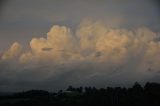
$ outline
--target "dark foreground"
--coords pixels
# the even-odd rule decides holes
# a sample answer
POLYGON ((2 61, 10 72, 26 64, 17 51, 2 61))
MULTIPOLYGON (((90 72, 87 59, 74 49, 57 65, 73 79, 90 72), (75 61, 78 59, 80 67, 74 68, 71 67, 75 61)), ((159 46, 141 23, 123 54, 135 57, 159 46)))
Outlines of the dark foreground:
POLYGON ((59 92, 55 93, 50 93, 46 91, 40 90, 32 90, 24 92, 7 95, 4 94, 0 96, 0 106, 160 106, 160 84, 154 83, 148 83, 143 87, 137 83, 136 82, 132 88, 123 88, 117 87, 113 88, 109 87, 105 88, 97 89, 94 87, 87 87, 81 88, 83 87, 75 88, 71 87, 73 86, 69 86, 67 90, 65 91, 60 90, 59 92))

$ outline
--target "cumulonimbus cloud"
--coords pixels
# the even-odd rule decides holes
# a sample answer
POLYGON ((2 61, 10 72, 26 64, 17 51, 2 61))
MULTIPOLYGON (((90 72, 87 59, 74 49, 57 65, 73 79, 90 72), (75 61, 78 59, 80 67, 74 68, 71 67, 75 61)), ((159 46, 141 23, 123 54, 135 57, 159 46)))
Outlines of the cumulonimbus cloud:
POLYGON ((22 45, 15 43, 1 56, 1 61, 17 58, 17 62, 22 65, 35 64, 39 68, 42 64, 46 64, 48 68, 43 70, 42 74, 47 70, 49 70, 45 72, 49 74, 44 78, 50 78, 60 71, 61 73, 65 72, 72 70, 78 71, 80 78, 95 78, 96 75, 100 76, 103 75, 105 76, 106 72, 109 75, 111 71, 116 70, 121 74, 121 70, 124 76, 126 72, 131 74, 136 73, 135 75, 141 75, 147 71, 160 72, 160 65, 157 63, 160 63, 160 41, 158 40, 160 36, 158 32, 154 32, 148 28, 144 27, 139 28, 131 30, 125 29, 121 29, 111 28, 98 22, 93 23, 89 22, 84 22, 79 25, 75 32, 71 30, 71 29, 65 26, 61 26, 55 25, 51 28, 46 37, 37 38, 33 38, 30 43, 30 51, 25 52, 21 49, 22 45), (53 72, 49 72, 50 69, 53 72), (129 71, 124 71, 125 70, 131 70, 129 71))
MULTIPOLYGON (((140 67, 144 65, 144 67, 148 68, 152 68, 156 70, 160 68, 158 64, 159 63, 160 49, 160 42, 156 40, 159 36, 158 33, 154 32, 149 29, 144 27, 135 29, 134 30, 120 29, 115 29, 109 28, 102 24, 97 22, 98 23, 82 23, 75 32, 72 32, 71 29, 64 26, 60 26, 56 25, 52 27, 50 31, 47 33, 47 37, 37 38, 33 38, 30 43, 31 50, 25 53, 20 54, 19 57, 20 62, 25 63, 25 62, 36 61, 55 61, 61 63, 66 63, 70 61, 90 61, 94 62, 98 64, 102 62, 107 64, 108 63, 115 65, 129 63, 127 62, 132 61, 132 57, 136 59, 140 62, 138 67, 140 67), (150 67, 145 67, 148 66, 150 67)), ((10 50, 5 53, 3 57, 4 57, 8 56, 9 57, 18 56, 16 55, 19 50, 18 44, 13 44, 10 50)))
POLYGON ((160 36, 156 33, 147 28, 143 27, 144 28, 138 28, 132 31, 125 29, 115 29, 109 28, 102 24, 97 22, 98 23, 82 23, 75 32, 71 32, 71 29, 64 26, 60 26, 56 25, 52 27, 50 31, 47 33, 47 37, 35 38, 31 39, 30 45, 31 49, 27 52, 20 53, 22 47, 19 43, 15 42, 10 48, 10 49, 5 52, 1 58, 4 60, 10 59, 15 57, 19 57, 19 62, 24 63, 36 61, 55 61, 58 63, 66 63, 70 61, 86 61, 91 61, 97 63, 97 64, 102 62, 106 63, 111 63, 114 65, 128 63, 126 62, 131 61, 133 57, 141 62, 138 67, 143 66, 147 68, 152 68, 157 70, 160 68, 158 64, 160 55, 160 42, 155 40, 160 36))

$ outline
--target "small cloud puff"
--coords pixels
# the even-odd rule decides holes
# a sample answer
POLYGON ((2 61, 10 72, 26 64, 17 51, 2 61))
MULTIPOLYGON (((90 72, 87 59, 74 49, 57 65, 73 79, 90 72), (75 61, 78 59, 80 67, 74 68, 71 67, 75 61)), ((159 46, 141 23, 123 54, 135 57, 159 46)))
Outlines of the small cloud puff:
POLYGON ((3 59, 1 60, 5 60, 12 59, 18 56, 20 53, 22 49, 22 47, 18 42, 14 42, 8 50, 4 52, 1 58, 3 59))

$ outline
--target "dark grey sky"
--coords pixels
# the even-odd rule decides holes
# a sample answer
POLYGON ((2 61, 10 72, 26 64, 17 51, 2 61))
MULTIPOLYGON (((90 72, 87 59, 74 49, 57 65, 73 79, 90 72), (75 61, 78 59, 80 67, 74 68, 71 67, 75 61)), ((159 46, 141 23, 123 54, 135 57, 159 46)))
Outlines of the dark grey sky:
POLYGON ((41 89, 52 90, 64 88, 70 85, 79 86, 83 86, 91 85, 100 87, 104 87, 107 85, 114 86, 118 85, 123 86, 128 86, 137 81, 143 83, 147 81, 154 81, 159 82, 160 60, 160 23, 159 3, 155 0, 7 0, 1 3, 0 14, 0 91, 15 91, 33 89, 41 89))

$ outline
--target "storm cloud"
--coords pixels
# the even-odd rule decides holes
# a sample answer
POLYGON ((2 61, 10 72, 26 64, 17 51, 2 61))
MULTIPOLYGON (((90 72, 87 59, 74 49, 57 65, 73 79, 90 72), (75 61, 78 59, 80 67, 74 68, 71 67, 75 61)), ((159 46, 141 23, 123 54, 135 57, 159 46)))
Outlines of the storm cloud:
POLYGON ((159 82, 160 72, 160 26, 159 21, 160 17, 159 10, 160 8, 158 0, 9 0, 1 0, 4 2, 0 2, 0 58, 0 91, 19 91, 33 89, 37 89, 54 90, 66 88, 68 85, 79 86, 94 86, 98 87, 115 86, 131 86, 136 80, 142 84, 148 81, 152 81, 159 82))
POLYGON ((116 28, 108 27, 108 25, 99 22, 85 21, 81 22, 79 26, 75 30, 65 26, 54 25, 46 35, 39 38, 35 37, 31 39, 30 44, 29 42, 30 49, 26 51, 21 44, 17 42, 13 43, 9 49, 3 52, 0 62, 1 71, 0 72, 0 77, 1 83, 0 90, 14 90, 38 88, 50 90, 53 89, 64 88, 69 85, 76 85, 74 86, 86 85, 101 86, 110 85, 114 86, 119 84, 124 85, 132 84, 136 81, 143 82, 148 81, 152 81, 159 77, 160 67, 160 40, 155 40, 160 38, 159 32, 155 32, 150 29, 146 27, 141 27, 131 30, 123 28, 116 28))

